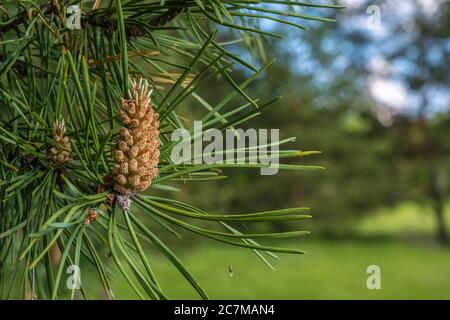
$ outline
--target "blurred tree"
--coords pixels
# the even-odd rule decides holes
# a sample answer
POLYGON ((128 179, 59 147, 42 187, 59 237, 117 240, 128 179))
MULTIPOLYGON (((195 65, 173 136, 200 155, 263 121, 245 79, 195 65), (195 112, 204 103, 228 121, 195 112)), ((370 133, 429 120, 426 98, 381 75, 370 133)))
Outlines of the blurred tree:
MULTIPOLYGON (((333 29, 323 27, 321 37, 297 38, 290 34, 298 43, 298 48, 287 52, 284 64, 294 70, 294 79, 286 80, 287 86, 281 90, 294 93, 310 91, 311 99, 300 96, 298 100, 298 120, 301 125, 300 145, 311 143, 325 151, 325 158, 329 158, 328 175, 322 182, 307 182, 303 186, 325 183, 320 189, 312 188, 311 195, 317 201, 323 195, 329 204, 326 213, 331 215, 335 214, 336 221, 341 221, 346 216, 359 216, 381 206, 391 205, 405 200, 430 201, 435 213, 438 241, 448 244, 449 238, 445 220, 444 205, 449 193, 446 182, 450 175, 450 152, 448 139, 443 138, 450 136, 449 118, 450 96, 448 89, 450 82, 448 67, 450 63, 450 5, 448 1, 435 0, 416 4, 391 1, 363 1, 358 4, 349 2, 345 13, 336 12, 337 20, 345 18, 346 22, 333 29), (367 9, 375 4, 381 11, 379 25, 371 26, 367 9), (314 130, 308 123, 319 124, 314 130), (305 113, 316 116, 308 117, 305 113)), ((323 202, 318 202, 318 214, 325 214, 323 202)), ((276 50, 283 51, 282 47, 276 45, 276 50)))
POLYGON ((328 234, 344 234, 354 231, 355 219, 369 214, 379 207, 394 205, 406 200, 428 202, 435 211, 438 240, 444 243, 448 241, 444 210, 444 203, 449 194, 446 182, 450 174, 450 153, 448 139, 450 135, 449 116, 450 98, 448 93, 450 56, 449 35, 449 2, 436 0, 416 4, 392 1, 376 1, 346 2, 348 8, 342 12, 330 13, 330 18, 336 16, 338 21, 346 21, 333 28, 322 26, 313 35, 277 26, 274 30, 281 28, 287 36, 287 41, 277 43, 263 42, 264 54, 260 54, 261 61, 274 52, 281 58, 265 74, 265 80, 249 87, 263 97, 273 93, 285 98, 267 111, 269 121, 256 118, 247 124, 280 128, 281 135, 298 137, 297 143, 306 150, 319 149, 325 153, 316 160, 328 169, 322 179, 312 179, 307 175, 300 178, 281 174, 274 180, 262 180, 256 186, 251 175, 241 175, 239 181, 250 190, 245 198, 217 187, 221 196, 217 199, 223 206, 238 209, 247 207, 250 199, 258 206, 282 204, 287 200, 281 196, 288 191, 291 195, 290 206, 300 201, 314 207, 315 218, 313 224, 328 234), (379 26, 367 26, 369 5, 378 5, 381 14, 379 26))
POLYGON ((435 213, 438 239, 443 243, 449 243, 449 237, 445 222, 444 203, 447 195, 446 184, 450 171, 450 162, 448 142, 444 141, 437 136, 438 131, 442 134, 442 124, 447 122, 450 103, 450 95, 448 91, 450 76, 448 69, 450 58, 449 36, 450 32, 450 6, 448 1, 435 0, 413 4, 402 4, 382 1, 378 2, 381 9, 381 26, 373 33, 358 29, 344 30, 343 35, 362 51, 367 53, 369 62, 364 65, 363 75, 365 72, 374 100, 374 111, 380 121, 392 130, 399 141, 401 161, 397 165, 404 166, 402 174, 409 177, 409 184, 403 186, 406 197, 418 200, 426 198, 430 200, 435 213), (404 98, 397 99, 403 92, 404 98), (418 176, 423 178, 412 179, 418 176), (417 188, 421 192, 415 192, 417 188))

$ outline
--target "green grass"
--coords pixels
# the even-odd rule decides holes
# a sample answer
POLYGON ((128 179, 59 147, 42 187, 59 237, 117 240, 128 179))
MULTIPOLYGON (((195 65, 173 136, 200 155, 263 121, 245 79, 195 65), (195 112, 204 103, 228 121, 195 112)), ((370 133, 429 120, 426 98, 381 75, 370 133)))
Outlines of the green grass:
MULTIPOLYGON (((435 227, 432 213, 425 207, 404 203, 393 209, 382 210, 370 216, 358 224, 359 238, 344 240, 324 240, 313 234, 303 238, 271 244, 303 249, 307 251, 307 255, 280 255, 280 260, 273 261, 276 271, 269 270, 250 250, 223 245, 208 241, 173 249, 213 299, 450 299, 450 248, 438 247, 433 241, 435 227), (366 288, 367 267, 374 264, 381 267, 381 290, 370 290, 366 288), (234 276, 230 277, 228 266, 234 270, 234 276)), ((151 248, 147 248, 149 260, 152 264, 163 288, 171 299, 198 299, 198 296, 171 264, 151 248)), ((114 282, 116 298, 127 299, 137 298, 122 278, 117 277, 114 282)), ((91 299, 100 297, 98 284, 91 280, 92 274, 86 271, 84 284, 88 285, 91 299)), ((192 242, 188 239, 176 239, 180 241, 192 242)), ((450 223, 450 216, 447 215, 447 223, 450 223)), ((450 203, 446 212, 450 213, 450 203)))
MULTIPOLYGON (((284 245, 297 246, 308 251, 308 255, 298 256, 282 255, 280 260, 275 262, 276 271, 270 270, 253 254, 248 250, 219 245, 209 245, 196 247, 188 252, 184 251, 183 258, 186 264, 213 299, 400 299, 450 299, 450 250, 445 248, 416 246, 394 242, 302 240, 297 243, 284 241, 284 245), (373 264, 379 265, 381 269, 381 290, 369 290, 366 286, 366 268, 373 264), (228 269, 229 264, 233 266, 234 274, 231 278, 228 269)), ((158 259, 155 269, 167 294, 173 299, 197 299, 198 297, 171 265, 158 259)), ((129 299, 136 297, 123 281, 117 281, 115 287, 117 298, 129 299)))
MULTIPOLYGON (((389 208, 381 209, 361 221, 357 226, 358 233, 364 235, 393 236, 417 234, 434 236, 437 228, 436 221, 432 208, 428 205, 419 205, 415 203, 406 202, 398 205, 394 208, 389 208)), ((447 230, 450 230, 450 202, 448 202, 445 209, 447 230)))

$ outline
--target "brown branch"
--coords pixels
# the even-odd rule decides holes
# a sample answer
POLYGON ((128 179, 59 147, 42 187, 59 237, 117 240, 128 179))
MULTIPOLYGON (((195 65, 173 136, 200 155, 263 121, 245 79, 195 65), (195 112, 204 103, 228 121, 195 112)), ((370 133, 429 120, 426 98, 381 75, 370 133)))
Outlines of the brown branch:
POLYGON ((151 20, 149 24, 153 26, 162 26, 168 23, 178 16, 180 14, 183 12, 183 8, 173 8, 171 9, 170 9, 166 12, 155 18, 151 20))
MULTIPOLYGON (((94 10, 86 15, 83 25, 87 26, 100 27, 106 30, 117 30, 117 20, 106 14, 100 15, 93 15, 94 10)), ((164 26, 183 12, 183 7, 171 8, 165 12, 149 21, 147 25, 158 27, 164 26)), ((4 25, 0 25, 0 35, 17 28, 21 25, 26 23, 28 19, 27 11, 22 11, 15 16, 10 22, 4 25)), ((145 28, 139 25, 126 25, 126 32, 128 37, 133 38, 145 35, 147 32, 145 28)), ((49 1, 49 3, 41 6, 40 8, 44 14, 58 13, 58 8, 53 3, 53 1, 49 1)))
MULTIPOLYGON (((107 15, 99 15, 95 16, 90 13, 87 14, 84 20, 84 25, 86 26, 99 27, 106 31, 107 30, 115 31, 117 28, 117 20, 107 15)), ((148 25, 156 27, 160 27, 165 25, 171 21, 183 12, 183 8, 170 8, 165 12, 151 20, 148 25)), ((21 24, 25 24, 28 19, 27 12, 25 10, 16 15, 16 17, 7 24, 3 25, 0 25, 0 36, 5 33, 11 30, 18 30, 18 28, 21 24)), ((139 25, 126 25, 126 33, 128 38, 132 39, 143 36, 147 33, 147 29, 139 25)), ((24 77, 27 75, 28 70, 28 66, 24 61, 18 60, 14 64, 13 69, 19 76, 24 77)), ((53 1, 48 2, 50 3, 41 6, 40 9, 46 14, 57 13, 60 19, 62 18, 61 13, 58 7, 54 5, 53 1)), ((4 56, 0 54, 0 61, 4 60, 4 56)), ((40 73, 39 71, 35 76, 39 77, 40 73)))
MULTIPOLYGON (((107 15, 101 15, 90 17, 90 15, 88 14, 84 24, 87 25, 100 27, 106 30, 117 30, 117 20, 113 19, 107 15)), ((148 23, 148 25, 156 27, 160 27, 165 25, 170 22, 183 12, 183 8, 171 8, 164 13, 152 19, 148 23)), ((146 28, 140 25, 129 24, 125 26, 127 37, 134 38, 144 36, 147 32, 146 28)))
MULTIPOLYGON (((18 28, 18 26, 27 22, 28 14, 29 13, 25 10, 19 13, 8 23, 4 25, 0 25, 0 34, 5 33, 11 30, 18 28)), ((54 8, 53 4, 50 0, 50 3, 43 5, 40 6, 40 9, 46 14, 53 12, 54 8)))

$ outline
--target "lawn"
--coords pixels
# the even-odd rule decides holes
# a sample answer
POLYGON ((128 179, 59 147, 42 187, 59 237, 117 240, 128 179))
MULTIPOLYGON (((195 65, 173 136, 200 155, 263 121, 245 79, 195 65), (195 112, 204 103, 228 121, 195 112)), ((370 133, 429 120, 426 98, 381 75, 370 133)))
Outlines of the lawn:
MULTIPOLYGON (((450 249, 436 245, 433 240, 435 227, 432 213, 425 207, 404 203, 395 208, 380 210, 358 224, 359 237, 345 240, 325 240, 314 234, 294 240, 268 244, 298 248, 308 251, 306 255, 280 255, 281 260, 271 260, 277 271, 270 270, 252 251, 243 248, 227 246, 210 241, 198 242, 194 245, 175 248, 173 249, 213 299, 407 299, 450 299, 450 249), (378 265, 381 269, 381 290, 369 290, 365 284, 368 276, 366 272, 368 265, 378 265), (229 265, 234 271, 230 278, 229 265)), ((198 299, 198 296, 173 266, 163 257, 148 247, 148 256, 163 289, 171 299, 198 299)), ((129 299, 137 297, 122 278, 118 277, 113 281, 116 298, 129 299)), ((92 272, 85 272, 84 283, 92 294, 90 298, 102 298, 92 272)), ((446 211, 450 214, 450 202, 446 211)), ((450 222, 448 214, 446 222, 450 222)))
MULTIPOLYGON (((311 237, 295 242, 284 242, 283 245, 298 246, 308 251, 307 255, 281 255, 281 260, 275 262, 276 271, 270 270, 250 251, 244 249, 212 244, 195 247, 182 255, 186 264, 213 299, 373 299, 377 298, 390 299, 450 299, 450 250, 433 246, 420 246, 392 241, 346 241, 316 240, 311 237), (368 290, 366 284, 366 268, 373 263, 381 267, 381 290, 368 290), (235 274, 231 277, 228 268, 230 264, 235 274)), ((198 297, 171 265, 158 259, 155 266, 155 271, 159 276, 161 284, 171 299, 197 299, 198 297)), ((115 290, 117 298, 133 298, 136 297, 123 281, 116 281, 115 290)))

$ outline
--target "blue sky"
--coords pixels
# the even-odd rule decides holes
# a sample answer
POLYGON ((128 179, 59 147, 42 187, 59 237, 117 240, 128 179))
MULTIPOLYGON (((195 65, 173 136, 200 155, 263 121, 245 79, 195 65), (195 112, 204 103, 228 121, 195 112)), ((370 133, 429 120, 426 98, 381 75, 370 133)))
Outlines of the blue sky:
MULTIPOLYGON (((358 31, 367 36, 373 41, 371 45, 360 47, 355 47, 341 38, 333 38, 333 34, 323 39, 320 46, 323 51, 335 56, 333 63, 325 69, 320 66, 314 58, 314 53, 305 41, 301 31, 291 29, 288 33, 288 38, 279 46, 296 55, 295 70, 300 74, 314 74, 314 78, 321 83, 332 82, 334 77, 345 71, 350 65, 363 62, 369 73, 366 79, 366 86, 368 94, 373 98, 375 107, 388 108, 394 113, 417 114, 421 104, 421 92, 416 92, 409 89, 405 81, 405 77, 417 75, 424 76, 423 72, 427 70, 419 65, 416 60, 418 53, 416 48, 412 46, 404 58, 391 60, 386 57, 401 47, 410 44, 418 34, 412 19, 418 11, 431 21, 435 18, 444 0, 431 0, 397 1, 392 0, 378 1, 354 0, 340 0, 339 3, 347 7, 338 17, 338 27, 348 31, 358 31), (379 24, 375 27, 367 25, 373 21, 373 10, 368 12, 368 6, 378 2, 379 24)), ((429 115, 450 110, 450 84, 436 86, 430 84, 424 89, 429 106, 427 111, 429 115)), ((426 56, 428 66, 442 66, 444 61, 450 57, 450 37, 427 47, 426 56)), ((276 28, 272 22, 261 24, 265 30, 276 28)), ((307 32, 314 32, 314 28, 318 27, 317 23, 307 21, 306 25, 311 26, 312 30, 307 32)), ((307 10, 316 13, 325 11, 306 9, 296 10, 300 12, 307 10)), ((333 3, 330 1, 320 1, 324 3, 333 3)))

